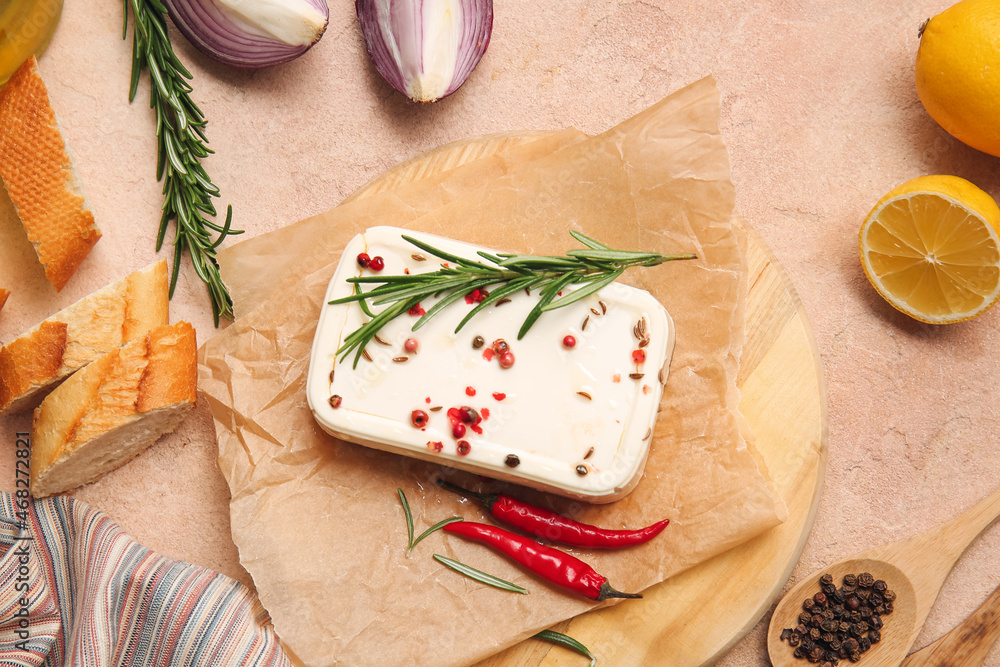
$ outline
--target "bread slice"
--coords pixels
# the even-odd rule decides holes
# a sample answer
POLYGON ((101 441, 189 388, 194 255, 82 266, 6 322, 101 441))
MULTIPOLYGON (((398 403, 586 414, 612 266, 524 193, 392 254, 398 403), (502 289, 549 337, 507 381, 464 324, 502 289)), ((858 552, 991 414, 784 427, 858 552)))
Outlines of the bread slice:
POLYGON ((153 328, 168 323, 168 278, 166 261, 160 260, 82 299, 62 310, 0 349, 0 415, 35 408, 49 390, 69 375, 101 355, 117 348, 127 341, 142 338, 153 328))
POLYGON ((64 492, 93 481, 139 454, 164 434, 174 430, 196 403, 197 368, 195 331, 188 322, 179 322, 173 325, 154 328, 142 339, 132 341, 104 355, 73 375, 51 393, 35 411, 30 466, 30 488, 33 496, 41 497, 64 492))
POLYGON ((46 87, 39 74, 35 57, 31 56, 0 90, 0 175, 48 279, 58 291, 62 289, 101 236, 91 212, 85 208, 84 197, 48 98, 46 87))

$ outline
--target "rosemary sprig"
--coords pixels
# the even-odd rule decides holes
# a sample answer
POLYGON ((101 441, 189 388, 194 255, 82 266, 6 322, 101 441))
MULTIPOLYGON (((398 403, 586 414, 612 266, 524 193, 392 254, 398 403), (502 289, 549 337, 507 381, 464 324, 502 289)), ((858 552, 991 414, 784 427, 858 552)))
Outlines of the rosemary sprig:
POLYGON ((464 520, 460 517, 451 517, 438 522, 421 533, 419 536, 415 537, 414 524, 411 510, 405 494, 401 488, 397 488, 398 496, 402 506, 407 526, 408 540, 406 555, 408 557, 415 546, 429 535, 449 524, 464 520))
POLYGON ((532 636, 537 639, 562 645, 575 651, 591 659, 590 667, 596 666, 596 658, 587 647, 577 640, 565 634, 550 630, 543 630, 532 636))
POLYGON ((472 579, 481 583, 500 589, 523 594, 528 594, 528 590, 518 585, 503 579, 471 567, 453 559, 434 553, 433 558, 440 563, 451 569, 472 579))
POLYGON ((527 316, 518 333, 518 339, 522 338, 543 313, 572 304, 594 293, 618 279, 628 268, 656 266, 668 261, 697 258, 693 253, 663 255, 658 253, 614 250, 578 232, 570 231, 573 238, 585 245, 584 249, 570 250, 565 257, 477 253, 486 263, 451 254, 404 234, 402 238, 423 251, 451 264, 432 272, 403 275, 348 277, 353 289, 353 295, 329 301, 331 305, 359 302, 372 319, 346 337, 338 351, 342 360, 355 350, 354 367, 358 364, 365 347, 386 323, 410 309, 423 299, 435 297, 440 299, 414 323, 412 330, 416 331, 447 306, 477 289, 496 287, 461 320, 455 330, 456 334, 475 315, 502 298, 521 290, 538 290, 539 299, 527 316), (387 307, 375 316, 367 309, 369 305, 387 307), (571 285, 583 286, 561 297, 559 292, 571 285), (359 287, 370 284, 376 286, 365 293, 359 287))
POLYGON ((204 217, 218 215, 212 199, 220 194, 199 161, 214 151, 207 147, 204 115, 190 97, 192 76, 175 54, 168 35, 165 17, 167 10, 160 0, 123 0, 124 10, 123 39, 127 37, 129 7, 134 17, 133 47, 129 102, 135 98, 142 69, 148 69, 150 76, 150 107, 155 111, 158 142, 157 179, 163 181, 164 200, 155 249, 160 250, 170 221, 176 221, 170 295, 174 293, 184 249, 188 251, 197 275, 208 287, 215 324, 219 325, 220 317, 233 318, 232 299, 221 277, 216 257, 216 249, 226 236, 243 233, 232 228, 232 206, 227 207, 225 223, 221 226, 204 217))

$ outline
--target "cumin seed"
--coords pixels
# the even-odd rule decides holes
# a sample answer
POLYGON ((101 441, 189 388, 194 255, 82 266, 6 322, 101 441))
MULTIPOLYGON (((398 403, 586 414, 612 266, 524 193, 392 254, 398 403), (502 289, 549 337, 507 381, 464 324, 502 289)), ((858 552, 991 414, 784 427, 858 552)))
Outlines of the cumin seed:
POLYGON ((607 307, 604 301, 599 301, 599 305, 603 314, 606 314, 607 310, 607 307))
POLYGON ((376 334, 373 338, 377 342, 385 346, 391 346, 391 343, 390 343, 386 341, 376 334))
POLYGON ((365 348, 362 353, 364 358, 368 361, 370 362, 373 360, 371 356, 365 348))
POLYGON ((587 330, 586 329, 589 322, 590 316, 591 315, 587 315, 581 326, 581 331, 587 330))
POLYGON ((495 304, 497 307, 504 304, 511 302, 511 298, 504 297, 497 301, 495 304))
POLYGON ((408 361, 409 357, 407 356, 397 356, 399 357, 394 357, 392 360, 393 362, 400 363, 408 361))
POLYGON ((426 259, 423 255, 417 254, 412 254, 411 257, 416 261, 426 261, 426 259))
POLYGON ((583 391, 578 391, 577 394, 589 400, 592 400, 592 396, 588 393, 583 391))
POLYGON ((586 460, 590 458, 594 453, 595 449, 592 445, 583 458, 586 460))
POLYGON ((637 380, 644 378, 644 373, 632 373, 628 376, 632 379, 637 380))

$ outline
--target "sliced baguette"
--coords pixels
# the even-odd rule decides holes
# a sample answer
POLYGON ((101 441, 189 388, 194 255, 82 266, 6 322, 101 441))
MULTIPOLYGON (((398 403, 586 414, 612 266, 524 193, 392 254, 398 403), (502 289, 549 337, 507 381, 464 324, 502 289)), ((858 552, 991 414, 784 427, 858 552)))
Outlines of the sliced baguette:
POLYGON ((195 331, 188 322, 179 322, 173 325, 155 328, 144 338, 132 341, 102 356, 70 377, 50 394, 35 411, 30 466, 30 488, 33 496, 42 497, 64 492, 93 481, 139 454, 164 434, 174 430, 196 403, 197 364, 195 331))
POLYGON ((0 90, 0 176, 48 279, 58 291, 63 288, 101 236, 91 212, 85 208, 84 197, 50 103, 46 87, 39 74, 35 57, 31 56, 0 90))
POLYGON ((168 279, 166 261, 160 260, 82 299, 62 310, 0 349, 0 415, 34 408, 49 390, 69 375, 101 355, 117 348, 127 341, 142 338, 153 328, 168 323, 168 279))

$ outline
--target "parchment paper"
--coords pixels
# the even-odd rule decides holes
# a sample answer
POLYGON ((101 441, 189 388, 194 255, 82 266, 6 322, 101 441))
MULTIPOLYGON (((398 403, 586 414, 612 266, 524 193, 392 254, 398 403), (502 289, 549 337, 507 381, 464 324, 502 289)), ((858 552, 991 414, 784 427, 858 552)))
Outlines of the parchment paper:
MULTIPOLYGON (((668 516, 673 522, 659 538, 643 546, 617 552, 577 552, 621 590, 640 591, 778 524, 786 514, 742 435, 736 386, 746 288, 740 244, 732 226, 733 193, 726 150, 718 131, 719 96, 713 80, 705 78, 600 136, 583 140, 521 164, 470 192, 408 221, 385 215, 378 196, 353 201, 349 217, 336 210, 313 219, 313 231, 299 241, 330 249, 326 264, 286 285, 203 346, 200 382, 217 419, 220 467, 230 486, 233 539, 286 648, 309 665, 461 665, 471 663, 596 605, 550 585, 485 548, 438 531, 405 558, 406 528, 395 490, 402 487, 409 498, 418 532, 451 514, 484 521, 479 508, 434 487, 434 477, 444 475, 471 486, 480 480, 435 466, 337 441, 318 429, 306 405, 304 387, 312 338, 323 295, 344 241, 376 220, 513 251, 559 254, 577 245, 566 232, 572 227, 619 248, 698 253, 699 260, 630 272, 629 281, 652 292, 669 310, 677 326, 677 343, 645 474, 633 494, 612 505, 590 506, 514 489, 516 493, 580 519, 609 527, 638 527, 668 516), (430 556, 437 552, 527 587, 529 596, 487 588, 441 567, 430 556)), ((252 277, 239 270, 225 274, 232 287, 252 277)))

